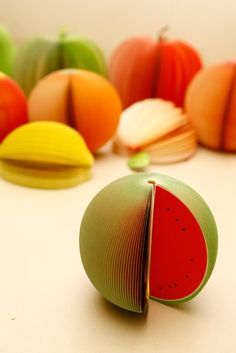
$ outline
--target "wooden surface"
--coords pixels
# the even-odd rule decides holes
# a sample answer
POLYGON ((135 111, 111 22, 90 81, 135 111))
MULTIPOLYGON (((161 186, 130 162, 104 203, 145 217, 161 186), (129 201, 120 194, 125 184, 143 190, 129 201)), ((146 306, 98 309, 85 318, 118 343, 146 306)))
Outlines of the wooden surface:
POLYGON ((105 185, 118 177, 131 173, 126 165, 126 159, 109 154, 101 155, 96 161, 93 178, 89 181, 71 189, 56 191, 35 190, 17 186, 0 180, 0 353, 114 353, 123 352, 208 353, 236 353, 235 323, 236 319, 236 255, 236 212, 236 156, 220 154, 200 148, 198 152, 191 160, 182 163, 165 166, 153 166, 150 171, 168 174, 187 183, 200 193, 210 206, 217 222, 219 233, 219 253, 215 269, 210 280, 199 296, 191 302, 175 307, 168 306, 155 302, 150 302, 149 313, 145 316, 130 313, 115 307, 104 300, 97 292, 87 278, 80 260, 78 243, 80 222, 85 208, 94 195, 105 185))

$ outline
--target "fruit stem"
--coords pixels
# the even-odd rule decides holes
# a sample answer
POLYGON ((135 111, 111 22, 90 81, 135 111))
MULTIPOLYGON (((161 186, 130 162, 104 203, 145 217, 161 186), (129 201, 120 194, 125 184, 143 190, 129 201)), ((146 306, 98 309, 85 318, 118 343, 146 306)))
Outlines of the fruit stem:
POLYGON ((166 34, 169 30, 171 28, 167 25, 164 25, 164 26, 160 28, 160 29, 157 33, 157 38, 159 42, 165 41, 166 39, 166 34))
POLYGON ((148 183, 154 185, 152 186, 156 186, 156 182, 153 180, 148 180, 148 183))
POLYGON ((68 27, 69 26, 66 25, 62 26, 59 30, 59 39, 62 41, 65 39, 68 34, 68 27))

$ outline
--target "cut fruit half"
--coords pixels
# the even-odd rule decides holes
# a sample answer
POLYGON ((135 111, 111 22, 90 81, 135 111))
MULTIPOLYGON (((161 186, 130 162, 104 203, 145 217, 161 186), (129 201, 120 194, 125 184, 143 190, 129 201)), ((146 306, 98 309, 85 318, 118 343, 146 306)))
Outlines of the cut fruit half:
POLYGON ((174 195, 162 187, 155 186, 155 195, 153 215, 153 220, 150 263, 150 297, 162 301, 184 301, 191 298, 201 285, 207 272, 208 261, 207 256, 207 244, 201 229, 195 218, 188 208, 174 195))
POLYGON ((146 311, 149 297, 165 303, 174 304, 190 300, 199 293, 208 280, 215 264, 217 251, 217 231, 215 221, 209 208, 200 196, 193 190, 185 184, 173 178, 157 174, 140 174, 123 177, 112 183, 99 192, 89 205, 83 218, 80 231, 80 249, 83 265, 91 281, 101 294, 111 302, 125 309, 142 313, 146 311))
POLYGON ((67 188, 75 185, 90 178, 93 161, 93 157, 87 147, 83 139, 77 131, 63 124, 55 122, 47 122, 43 121, 39 122, 30 123, 16 129, 6 137, 0 147, 0 175, 5 179, 9 181, 20 185, 39 188, 67 188))
POLYGON ((149 153, 150 157, 151 163, 171 163, 176 162, 190 158, 196 152, 197 143, 196 134, 187 117, 180 108, 176 108, 173 103, 158 99, 146 99, 146 100, 136 103, 123 111, 113 147, 114 151, 119 154, 129 156, 141 151, 149 153))

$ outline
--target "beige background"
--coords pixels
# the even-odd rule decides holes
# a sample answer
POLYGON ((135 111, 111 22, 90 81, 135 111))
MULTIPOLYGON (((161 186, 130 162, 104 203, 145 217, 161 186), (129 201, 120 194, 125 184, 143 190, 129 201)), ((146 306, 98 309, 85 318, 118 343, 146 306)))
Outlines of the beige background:
MULTIPOLYGON (((236 244, 235 208, 236 192, 236 156, 220 154, 201 149, 194 158, 186 162, 168 166, 155 166, 149 170, 168 174, 187 182, 201 194, 210 205, 217 221, 219 232, 219 254, 216 266, 210 281, 200 295, 191 302, 175 307, 167 306, 151 301, 149 313, 145 317, 126 312, 111 305, 101 298, 87 278, 80 261, 78 245, 79 227, 85 207, 100 188, 118 177, 129 173, 125 159, 107 154, 97 160, 94 169, 94 177, 88 182, 73 189, 57 191, 34 190, 16 186, 0 180, 0 353, 122 353, 126 352, 147 353, 236 353, 235 329, 236 325, 236 258, 235 254, 236 244)), ((236 57, 235 22, 236 4, 234 0, 217 1, 209 0, 188 1, 122 0, 118 1, 106 0, 63 1, 0 0, 0 21, 9 27, 19 41, 39 33, 55 34, 64 23, 74 32, 95 40, 104 50, 108 57, 116 45, 126 37, 137 34, 154 35, 163 24, 171 25, 170 37, 185 39, 197 47, 207 63, 236 57)))
POLYGON ((33 35, 45 33, 56 35, 59 28, 65 25, 73 32, 95 40, 109 57, 116 45, 126 38, 138 34, 145 34, 155 37, 161 26, 168 24, 171 28, 169 38, 180 38, 190 42, 199 50, 206 64, 235 58, 236 54, 235 36, 236 30, 236 23, 235 19, 236 7, 235 0, 151 0, 50 0, 42 0, 38 1, 30 0, 0 0, 0 22, 8 26, 18 40, 20 41, 33 35))
POLYGON ((236 156, 220 154, 200 149, 196 156, 190 160, 182 163, 166 166, 155 166, 149 170, 171 175, 185 181, 193 187, 205 198, 215 215, 219 232, 219 253, 215 269, 210 280, 199 296, 190 302, 176 307, 167 306, 156 302, 151 302, 148 314, 144 317, 115 307, 102 299, 87 278, 80 260, 78 243, 80 222, 86 206, 98 190, 113 180, 130 172, 126 166, 126 159, 108 154, 102 156, 96 161, 93 179, 72 189, 57 191, 47 191, 30 189, 10 184, 0 179, 0 353, 119 353, 130 352, 141 353, 145 352, 152 353, 162 352, 169 353, 236 353, 235 323, 236 319, 236 258, 235 254, 236 242, 235 211, 236 187, 235 179, 236 171, 236 156))

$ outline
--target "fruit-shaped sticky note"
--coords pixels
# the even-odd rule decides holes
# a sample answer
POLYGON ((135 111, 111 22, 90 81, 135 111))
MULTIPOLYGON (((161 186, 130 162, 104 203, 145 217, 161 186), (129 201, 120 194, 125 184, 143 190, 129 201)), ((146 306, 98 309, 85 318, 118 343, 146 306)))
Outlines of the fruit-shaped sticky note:
POLYGON ((116 136, 114 143, 114 151, 120 154, 129 156, 141 151, 146 152, 150 155, 150 159, 152 163, 169 163, 184 160, 189 158, 194 154, 197 145, 196 134, 187 117, 180 108, 175 107, 173 103, 159 99, 147 99, 136 103, 125 109, 122 113, 116 136))
POLYGON ((157 97, 172 101, 178 106, 182 106, 186 88, 193 77, 201 67, 201 61, 196 51, 190 45, 180 41, 167 41, 162 35, 158 41, 148 37, 140 37, 128 39, 119 46, 115 51, 111 59, 109 73, 110 78, 120 94, 124 108, 127 107, 133 103, 148 98, 157 97))
POLYGON ((90 70, 102 75, 106 76, 107 71, 106 64, 103 54, 99 47, 93 41, 73 36, 68 35, 62 31, 57 40, 44 37, 36 37, 22 44, 17 53, 14 70, 14 76, 25 92, 28 95, 37 82, 43 77, 53 71, 65 68, 77 68, 90 70))
POLYGON ((95 73, 84 70, 70 70, 60 70, 49 75, 42 79, 35 87, 29 97, 29 117, 30 121, 45 120, 57 121, 68 124, 78 130, 85 140, 90 150, 94 152, 111 138, 115 132, 119 121, 121 110, 121 104, 120 99, 115 89, 109 81, 95 73))
POLYGON ((6 74, 11 75, 13 70, 13 63, 15 55, 16 49, 15 43, 11 35, 6 28, 0 25, 0 71, 5 73, 6 74))
POLYGON ((100 191, 94 198, 88 206, 83 217, 80 229, 80 251, 83 264, 89 278, 98 291, 107 299, 118 306, 131 311, 142 313, 146 310, 149 298, 170 304, 175 304, 190 300, 198 294, 207 282, 214 267, 217 253, 217 229, 212 213, 205 202, 195 191, 185 184, 173 178, 164 175, 140 173, 123 177, 113 182, 100 191))
POLYGON ((27 123, 28 119, 27 106, 27 102, 23 92, 17 84, 9 77, 3 73, 0 72, 0 143, 8 133, 17 127, 23 124, 27 123))
POLYGON ((71 187, 90 178, 91 174, 91 167, 93 163, 93 157, 79 133, 73 129, 63 124, 54 122, 35 122, 27 124, 16 129, 6 137, 0 146, 0 175, 5 179, 9 181, 20 185, 38 188, 45 188, 50 189, 71 187))
POLYGON ((213 149, 231 152, 236 152, 236 67, 236 62, 224 62, 224 63, 213 65, 199 72, 192 81, 187 91, 185 104, 187 113, 196 130, 199 141, 204 145, 213 149))

